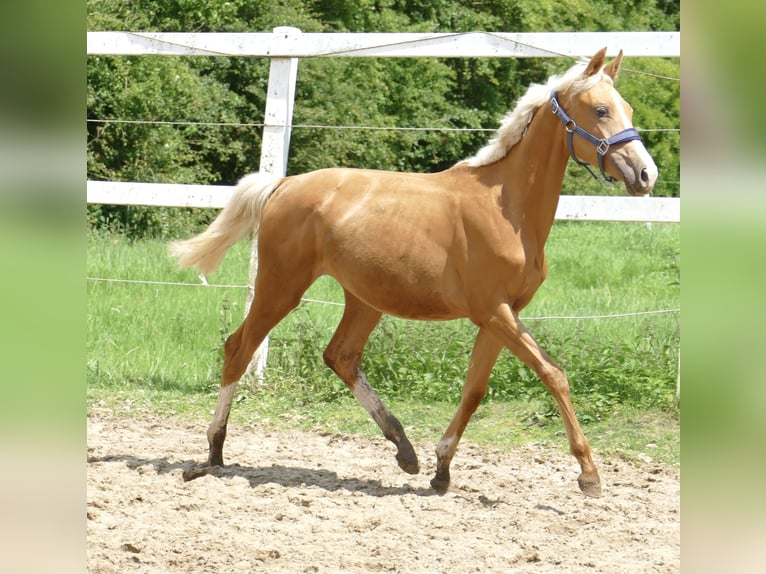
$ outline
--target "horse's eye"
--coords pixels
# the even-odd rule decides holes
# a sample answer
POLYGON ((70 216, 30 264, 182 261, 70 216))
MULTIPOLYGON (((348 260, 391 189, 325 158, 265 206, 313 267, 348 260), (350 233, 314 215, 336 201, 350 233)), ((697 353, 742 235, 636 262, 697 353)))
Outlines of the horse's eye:
POLYGON ((607 107, 598 107, 596 110, 596 114, 598 118, 604 118, 608 116, 609 115, 609 111, 607 107))

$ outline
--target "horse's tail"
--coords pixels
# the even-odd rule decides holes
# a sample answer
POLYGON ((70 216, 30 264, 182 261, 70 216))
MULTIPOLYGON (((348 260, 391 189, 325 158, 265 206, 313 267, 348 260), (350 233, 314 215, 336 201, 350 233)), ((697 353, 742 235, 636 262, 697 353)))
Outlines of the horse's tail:
POLYGON ((180 268, 195 266, 202 274, 209 274, 217 269, 230 247, 251 232, 257 236, 263 208, 281 179, 268 174, 254 173, 244 177, 238 182, 231 200, 218 216, 204 232, 187 240, 172 242, 170 246, 170 253, 179 259, 180 268))

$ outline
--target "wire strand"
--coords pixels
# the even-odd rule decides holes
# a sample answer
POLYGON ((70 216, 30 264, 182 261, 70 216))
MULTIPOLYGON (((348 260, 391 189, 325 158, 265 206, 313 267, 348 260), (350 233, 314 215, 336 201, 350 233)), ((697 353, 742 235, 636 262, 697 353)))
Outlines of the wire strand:
MULTIPOLYGON (((296 124, 284 126, 291 129, 319 129, 352 130, 387 131, 416 131, 473 132, 481 132, 492 133, 496 132, 498 128, 464 128, 444 126, 414 127, 392 126, 345 125, 296 124)), ((217 127, 263 127, 267 124, 261 123, 233 122, 203 122, 181 121, 149 120, 128 120, 112 118, 100 119, 87 118, 86 123, 142 125, 163 125, 187 127, 192 126, 217 127)), ((680 128, 635 128, 640 132, 680 132, 680 128)))
MULTIPOLYGON (((673 308, 669 309, 665 309, 608 314, 592 315, 553 315, 549 316, 527 317, 521 318, 525 321, 558 320, 577 320, 622 318, 629 317, 675 313, 680 312, 680 308, 673 308)), ((87 281, 126 284, 133 284, 163 286, 176 286, 220 288, 247 289, 247 286, 241 285, 173 282, 126 279, 106 278, 87 277, 87 281)), ((341 303, 310 298, 301 298, 302 302, 335 306, 344 307, 345 305, 341 303)))

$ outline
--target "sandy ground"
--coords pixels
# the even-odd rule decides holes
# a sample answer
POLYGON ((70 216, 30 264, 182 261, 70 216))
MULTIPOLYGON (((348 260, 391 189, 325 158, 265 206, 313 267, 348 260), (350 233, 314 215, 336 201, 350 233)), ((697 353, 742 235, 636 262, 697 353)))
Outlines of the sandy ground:
POLYGON ((574 458, 562 452, 530 446, 505 453, 463 441, 452 464, 452 487, 445 496, 435 495, 428 485, 434 470, 433 444, 415 444, 421 463, 421 475, 411 476, 401 472, 394 459, 394 447, 384 439, 293 431, 285 432, 258 426, 230 426, 224 454, 228 466, 186 483, 181 474, 206 458, 205 422, 197 424, 154 418, 135 420, 115 417, 107 410, 93 409, 88 417, 87 525, 88 571, 93 573, 168 572, 366 573, 371 572, 435 573, 499 572, 530 573, 667 573, 680 571, 680 487, 678 470, 647 461, 638 468, 621 460, 597 460, 604 485, 604 498, 587 500, 577 489, 578 466, 574 458))

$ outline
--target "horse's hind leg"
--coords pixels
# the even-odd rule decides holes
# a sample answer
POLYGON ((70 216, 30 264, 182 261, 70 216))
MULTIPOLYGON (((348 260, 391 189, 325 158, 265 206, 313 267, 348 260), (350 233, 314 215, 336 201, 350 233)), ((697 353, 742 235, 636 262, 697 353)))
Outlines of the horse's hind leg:
POLYGON ((362 302, 346 290, 345 295, 346 304, 342 319, 324 354, 325 363, 340 377, 382 430, 385 437, 396 445, 398 450, 396 457, 398 464, 406 473, 415 474, 419 472, 419 465, 416 454, 399 421, 386 407, 369 383, 361 369, 361 358, 363 349, 370 334, 381 318, 381 313, 362 302))
POLYGON ((277 277, 273 272, 269 274, 264 272, 259 274, 256 280, 255 296, 247 316, 237 330, 229 336, 225 344, 221 386, 214 414, 207 432, 209 447, 208 466, 223 465, 222 449, 226 436, 228 419, 237 383, 244 373, 252 358, 253 354, 273 327, 277 325, 286 315, 300 303, 300 298, 314 278, 307 273, 281 274, 277 277), (289 279, 282 280, 283 275, 289 279))

